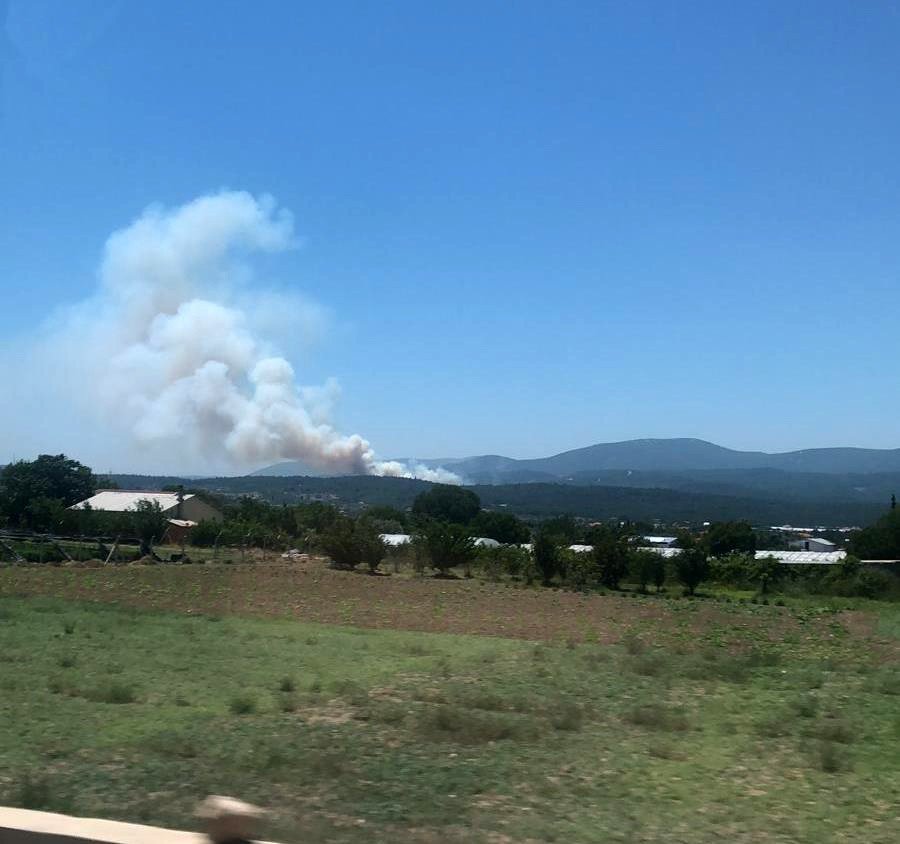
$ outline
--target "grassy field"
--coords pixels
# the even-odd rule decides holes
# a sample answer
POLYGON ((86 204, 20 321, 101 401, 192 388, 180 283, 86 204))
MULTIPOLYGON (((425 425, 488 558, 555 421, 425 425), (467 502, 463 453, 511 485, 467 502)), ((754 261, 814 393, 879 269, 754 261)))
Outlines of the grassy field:
POLYGON ((871 602, 849 613, 807 604, 788 607, 611 596, 586 596, 458 582, 377 578, 337 572, 207 566, 0 570, 0 803, 192 828, 191 808, 207 793, 234 794, 272 809, 267 835, 281 841, 475 841, 894 842, 900 839, 900 610, 871 602))

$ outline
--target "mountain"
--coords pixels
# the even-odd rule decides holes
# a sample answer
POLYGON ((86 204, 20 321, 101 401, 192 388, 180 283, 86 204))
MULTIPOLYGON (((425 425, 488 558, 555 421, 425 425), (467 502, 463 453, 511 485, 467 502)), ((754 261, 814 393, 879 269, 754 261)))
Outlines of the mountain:
MULTIPOLYGON (((670 490, 684 495, 721 496, 795 503, 842 502, 849 504, 884 504, 894 492, 900 493, 900 449, 822 448, 770 454, 766 452, 733 450, 698 439, 644 439, 594 445, 543 458, 516 459, 494 454, 457 459, 407 459, 400 462, 446 467, 460 475, 465 483, 483 486, 553 484, 556 488, 553 495, 565 501, 578 494, 563 491, 564 486, 610 487, 618 489, 617 500, 621 500, 625 490, 670 490)), ((258 471, 256 477, 288 477, 314 474, 301 463, 282 463, 258 471)))
POLYGON ((643 439, 593 445, 543 458, 517 460, 493 455, 466 458, 444 465, 474 482, 503 483, 510 473, 532 473, 535 480, 564 479, 582 473, 616 470, 673 472, 704 470, 771 469, 792 472, 834 474, 900 472, 900 449, 822 448, 770 454, 763 452, 733 450, 700 439, 682 438, 678 439, 643 439))

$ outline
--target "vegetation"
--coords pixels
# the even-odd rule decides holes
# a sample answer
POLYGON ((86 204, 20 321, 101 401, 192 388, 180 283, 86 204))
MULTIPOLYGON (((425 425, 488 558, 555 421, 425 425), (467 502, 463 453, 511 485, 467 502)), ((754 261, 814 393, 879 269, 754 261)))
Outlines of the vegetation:
POLYGON ((465 567, 467 576, 471 574, 470 566, 478 554, 473 539, 462 525, 447 522, 434 521, 426 523, 416 538, 416 543, 427 557, 432 567, 443 576, 447 576, 456 567, 465 567))
POLYGON ((433 484, 430 489, 419 494, 415 499, 412 506, 413 515, 420 518, 461 525, 469 525, 481 511, 481 504, 477 495, 472 491, 463 487, 443 484, 433 484))
POLYGON ((41 455, 33 461, 19 461, 6 465, 0 472, 0 517, 10 525, 41 529, 45 529, 62 521, 66 507, 92 496, 97 488, 97 480, 89 468, 78 462, 61 455, 41 455))
POLYGON ((870 526, 858 532, 851 538, 849 549, 853 555, 861 559, 888 560, 900 560, 900 511, 893 505, 890 510, 870 526))
MULTIPOLYGON (((184 828, 194 828, 193 806, 208 793, 236 794, 272 810, 265 839, 298 842, 555 841, 683 840, 711 844, 727 833, 737 840, 767 840, 777 817, 779 838, 800 842, 856 840, 861 806, 865 808, 867 842, 889 844, 896 840, 895 784, 900 776, 900 757, 890 751, 896 739, 897 608, 865 606, 856 611, 881 631, 874 639, 825 609, 722 604, 715 619, 696 601, 594 596, 560 608, 557 592, 521 590, 536 625, 520 639, 314 625, 291 619, 256 619, 222 614, 218 590, 205 569, 153 567, 102 571, 109 582, 131 583, 133 602, 159 601, 161 585, 178 575, 177 599, 195 607, 189 616, 36 597, 0 597, 3 717, 0 732, 6 775, 0 778, 0 803, 184 828), (561 621, 582 632, 572 640, 559 635, 561 621)), ((464 608, 482 600, 494 627, 474 626, 480 632, 504 633, 506 588, 480 589, 473 583, 418 580, 423 622, 433 622, 437 598, 447 589, 469 591, 452 618, 459 628, 475 623, 464 608)), ((92 572, 11 568, 0 572, 0 592, 65 582, 92 572)), ((340 612, 340 582, 348 588, 364 580, 331 571, 328 590, 338 596, 329 610, 340 612)), ((255 604, 264 594, 259 576, 256 595, 235 583, 233 596, 255 604)))
POLYGON ((365 564, 371 573, 375 573, 386 554, 386 547, 375 526, 364 519, 354 519, 344 516, 338 516, 324 531, 319 540, 319 547, 329 556, 336 567, 351 570, 361 563, 365 564))
MULTIPOLYGON (((740 494, 715 494, 661 488, 659 483, 648 482, 644 488, 613 486, 537 483, 468 486, 480 499, 484 508, 512 513, 527 521, 544 520, 566 513, 592 520, 615 519, 699 523, 705 520, 747 520, 754 524, 798 524, 865 525, 875 520, 884 509, 877 502, 853 501, 836 495, 822 500, 801 500, 792 490, 757 498, 740 494)), ((177 484, 233 498, 243 495, 254 495, 274 505, 305 503, 311 496, 326 498, 345 510, 355 512, 365 507, 385 505, 404 511, 410 508, 417 495, 432 487, 428 482, 414 479, 357 476, 332 478, 252 476, 188 480, 171 477, 115 475, 114 480, 124 488, 145 489, 177 484)), ((809 478, 804 478, 804 486, 810 487, 809 478)))
POLYGON ((681 551, 674 559, 676 573, 679 580, 683 585, 688 594, 693 595, 700 583, 708 577, 710 570, 709 558, 706 550, 688 533, 681 532, 678 543, 681 551))
POLYGON ((739 522, 720 522, 712 524, 704 535, 703 545, 708 554, 714 557, 720 557, 734 553, 741 553, 752 554, 756 549, 756 536, 750 524, 744 520, 739 522))

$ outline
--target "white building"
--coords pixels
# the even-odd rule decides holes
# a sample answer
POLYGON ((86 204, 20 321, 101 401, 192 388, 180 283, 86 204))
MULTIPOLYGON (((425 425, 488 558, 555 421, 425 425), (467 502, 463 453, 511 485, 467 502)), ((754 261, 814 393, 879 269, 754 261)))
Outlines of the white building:
POLYGON ((841 563, 847 556, 845 551, 832 551, 828 552, 816 551, 792 550, 794 551, 755 551, 755 559, 763 559, 767 557, 772 557, 787 565, 833 565, 841 563))
POLYGON ((837 550, 837 546, 832 542, 820 537, 809 537, 796 540, 790 543, 790 549, 798 551, 819 552, 832 552, 837 550))
POLYGON ((493 538, 483 537, 476 537, 473 544, 477 547, 488 548, 495 548, 500 547, 501 543, 493 538))
POLYGON ((385 533, 379 535, 385 545, 392 547, 398 547, 406 545, 411 542, 411 535, 407 534, 393 534, 385 533))
POLYGON ((194 494, 185 494, 181 496, 176 492, 163 492, 120 490, 100 490, 95 495, 74 505, 69 509, 87 509, 103 512, 127 512, 136 510, 139 502, 148 501, 158 504, 163 515, 174 521, 188 522, 194 524, 202 520, 221 521, 223 517, 219 511, 194 494))
POLYGON ((646 535, 642 536, 643 546, 662 548, 671 548, 676 546, 677 541, 677 537, 671 536, 666 536, 646 535))

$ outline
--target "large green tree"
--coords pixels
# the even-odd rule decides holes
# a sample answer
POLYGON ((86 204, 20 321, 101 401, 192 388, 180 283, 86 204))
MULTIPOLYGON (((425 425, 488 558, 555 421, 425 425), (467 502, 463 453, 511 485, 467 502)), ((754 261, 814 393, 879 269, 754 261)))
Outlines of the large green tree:
POLYGON ((531 534, 527 525, 513 514, 495 511, 483 510, 470 523, 471 533, 476 536, 491 538, 505 544, 521 544, 529 542, 531 534))
POLYGON ((600 581, 605 586, 612 589, 618 589, 621 581, 627 573, 629 558, 629 544, 627 534, 621 532, 610 526, 599 526, 592 530, 589 537, 593 546, 592 554, 600 581))
POLYGON ((41 455, 34 461, 18 461, 5 466, 0 473, 0 510, 10 523, 30 527, 45 527, 35 522, 37 511, 46 512, 49 506, 46 501, 55 501, 65 508, 91 496, 96 491, 97 481, 90 468, 60 453, 59 455, 41 455), (39 500, 44 500, 43 504, 36 506, 39 500))
POLYGON ((687 532, 680 532, 678 538, 678 545, 681 550, 674 560, 676 575, 685 588, 689 595, 693 595, 698 585, 709 576, 710 568, 707 550, 700 544, 687 532))
POLYGON ((535 537, 532 550, 535 566, 540 576, 543 585, 549 586, 554 576, 559 572, 560 564, 560 550, 556 535, 541 528, 535 537))
POLYGON ((413 503, 412 512, 417 517, 461 525, 468 525, 479 513, 481 509, 480 499, 474 492, 459 486, 440 484, 436 484, 417 496, 413 503))
POLYGON ((718 522, 711 525, 703 538, 703 543, 710 555, 714 557, 722 557, 732 553, 753 553, 756 549, 756 537, 750 524, 744 521, 732 521, 728 522, 718 522))
POLYGON ((464 566, 467 572, 477 553, 474 541, 464 526, 447 522, 432 521, 427 524, 416 538, 417 545, 423 549, 431 564, 442 575, 447 575, 452 568, 464 566))
POLYGON ((883 516, 870 526, 856 533, 852 536, 848 545, 848 550, 851 554, 860 559, 881 560, 900 560, 900 511, 893 506, 883 516))

